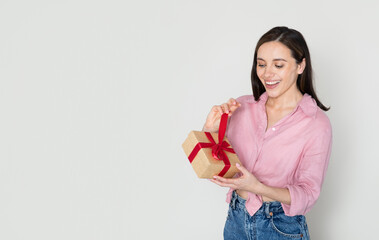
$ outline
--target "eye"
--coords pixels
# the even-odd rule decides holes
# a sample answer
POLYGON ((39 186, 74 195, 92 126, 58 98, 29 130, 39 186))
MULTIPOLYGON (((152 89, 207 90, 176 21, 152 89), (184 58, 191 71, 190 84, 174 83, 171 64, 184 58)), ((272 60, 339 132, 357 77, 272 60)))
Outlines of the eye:
POLYGON ((279 69, 283 67, 283 65, 275 65, 275 67, 279 69))
POLYGON ((258 64, 258 67, 262 68, 266 66, 263 64, 258 64))

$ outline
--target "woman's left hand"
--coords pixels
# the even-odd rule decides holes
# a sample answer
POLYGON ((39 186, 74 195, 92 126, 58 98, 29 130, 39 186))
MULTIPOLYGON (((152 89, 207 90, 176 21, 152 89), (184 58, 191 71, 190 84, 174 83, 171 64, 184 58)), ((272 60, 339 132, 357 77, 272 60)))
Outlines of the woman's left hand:
POLYGON ((255 194, 259 194, 261 188, 263 184, 251 173, 245 168, 242 166, 236 163, 236 167, 241 171, 242 174, 243 175, 237 178, 229 178, 231 179, 221 177, 219 176, 214 176, 214 179, 211 179, 211 181, 222 187, 228 187, 232 188, 236 190, 243 190, 255 193, 255 194))

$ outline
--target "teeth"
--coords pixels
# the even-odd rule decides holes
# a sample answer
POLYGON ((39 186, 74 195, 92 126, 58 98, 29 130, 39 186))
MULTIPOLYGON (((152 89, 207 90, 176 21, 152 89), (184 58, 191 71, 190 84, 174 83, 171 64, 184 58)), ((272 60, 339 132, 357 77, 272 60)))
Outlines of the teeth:
POLYGON ((281 81, 266 81, 266 84, 269 85, 273 85, 278 83, 281 81))

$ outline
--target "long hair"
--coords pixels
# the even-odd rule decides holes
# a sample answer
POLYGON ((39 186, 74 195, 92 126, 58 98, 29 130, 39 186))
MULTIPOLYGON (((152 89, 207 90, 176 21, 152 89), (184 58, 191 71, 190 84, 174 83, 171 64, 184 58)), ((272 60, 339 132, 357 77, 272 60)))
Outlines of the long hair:
POLYGON ((302 74, 299 74, 297 79, 296 84, 298 88, 302 94, 306 93, 310 95, 316 102, 319 107, 324 111, 328 111, 330 108, 324 106, 318 99, 313 87, 313 74, 310 55, 308 47, 304 38, 301 33, 293 29, 286 27, 275 27, 270 30, 261 37, 258 42, 255 49, 254 57, 251 75, 251 79, 253 94, 256 101, 258 100, 261 95, 266 91, 257 74, 256 67, 257 69, 257 54, 259 47, 263 44, 267 42, 276 41, 280 42, 289 48, 292 56, 296 61, 299 65, 305 57, 306 64, 305 68, 302 74))

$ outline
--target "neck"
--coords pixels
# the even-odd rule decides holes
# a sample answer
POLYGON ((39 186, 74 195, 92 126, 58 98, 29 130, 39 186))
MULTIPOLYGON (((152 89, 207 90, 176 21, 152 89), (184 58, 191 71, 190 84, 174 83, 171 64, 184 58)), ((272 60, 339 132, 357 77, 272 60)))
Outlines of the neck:
POLYGON ((289 94, 283 95, 273 98, 272 97, 268 97, 266 104, 266 107, 269 107, 275 109, 283 109, 292 108, 296 107, 298 103, 302 98, 303 96, 299 90, 297 90, 295 94, 289 94))

